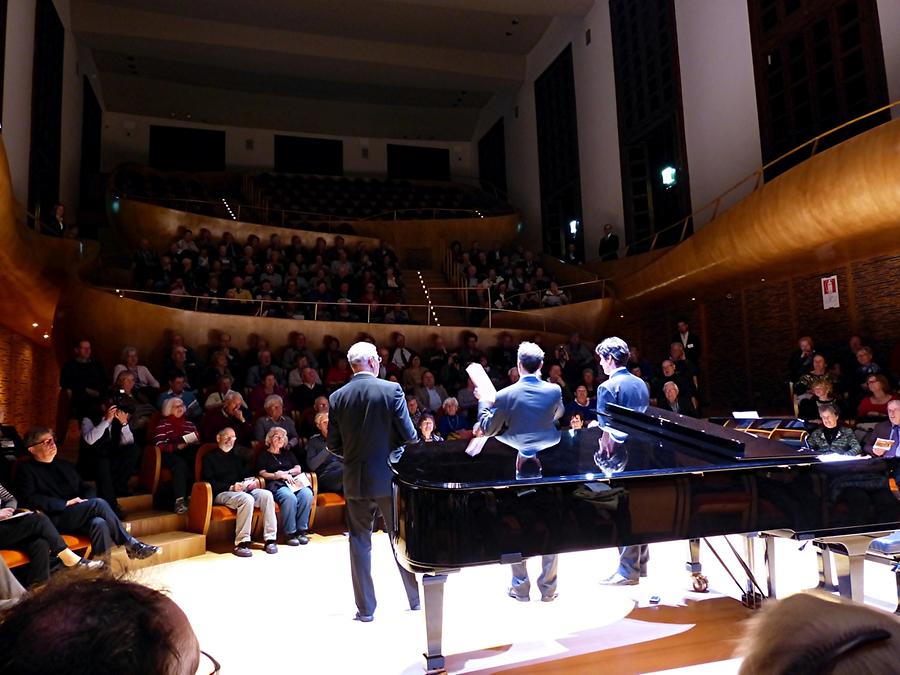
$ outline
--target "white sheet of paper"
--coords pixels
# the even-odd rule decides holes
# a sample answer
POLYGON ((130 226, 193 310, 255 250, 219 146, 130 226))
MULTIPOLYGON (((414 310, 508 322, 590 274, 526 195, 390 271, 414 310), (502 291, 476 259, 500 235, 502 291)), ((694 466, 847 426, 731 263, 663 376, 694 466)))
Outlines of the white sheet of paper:
POLYGON ((199 440, 199 436, 194 432, 185 435, 181 438, 187 445, 196 444, 199 440))
POLYGON ((870 459, 870 457, 866 455, 845 455, 837 453, 825 453, 817 456, 820 461, 827 463, 860 460, 870 459))
POLYGON ((759 419, 759 415, 757 411, 733 411, 731 416, 735 419, 759 419))
POLYGON ((479 437, 473 437, 468 444, 465 453, 473 457, 480 453, 488 439, 487 435, 479 437))
POLYGON ((496 389, 481 364, 472 363, 467 366, 466 371, 478 389, 480 400, 485 401, 495 402, 497 395, 496 389))

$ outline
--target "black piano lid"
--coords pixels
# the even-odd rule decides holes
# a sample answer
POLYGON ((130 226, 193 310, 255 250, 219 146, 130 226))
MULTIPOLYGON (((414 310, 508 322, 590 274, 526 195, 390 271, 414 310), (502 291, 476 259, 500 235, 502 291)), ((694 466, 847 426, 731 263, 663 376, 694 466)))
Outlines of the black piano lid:
POLYGON ((756 437, 711 423, 652 408, 645 413, 640 413, 613 405, 607 427, 626 436, 623 443, 613 444, 613 457, 598 455, 603 431, 599 428, 561 432, 560 443, 537 454, 542 466, 541 477, 517 480, 515 468, 517 451, 494 438, 490 438, 479 455, 471 457, 465 453, 466 440, 408 445, 399 461, 392 465, 397 480, 412 486, 443 489, 478 489, 486 487, 508 487, 535 484, 581 482, 619 477, 656 476, 758 467, 816 463, 815 453, 799 451, 780 442, 756 437))

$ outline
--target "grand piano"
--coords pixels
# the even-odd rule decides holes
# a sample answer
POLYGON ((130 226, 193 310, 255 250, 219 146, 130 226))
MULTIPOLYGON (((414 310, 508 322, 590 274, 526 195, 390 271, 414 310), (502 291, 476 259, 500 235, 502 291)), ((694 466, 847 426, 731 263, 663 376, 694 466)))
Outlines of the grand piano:
MULTIPOLYGON (((513 563, 529 556, 678 540, 698 540, 718 535, 759 533, 840 542, 841 538, 900 529, 900 502, 890 492, 887 461, 870 457, 831 462, 811 451, 654 408, 642 413, 612 405, 605 426, 575 431, 560 431, 560 443, 539 453, 537 462, 517 462, 518 451, 491 437, 478 456, 467 455, 465 441, 410 445, 393 466, 394 529, 391 535, 397 560, 408 570, 423 575, 427 641, 426 670, 439 671, 445 666, 441 652, 443 591, 448 574, 470 566, 513 563)), ((699 569, 696 549, 692 546, 693 564, 699 569)))

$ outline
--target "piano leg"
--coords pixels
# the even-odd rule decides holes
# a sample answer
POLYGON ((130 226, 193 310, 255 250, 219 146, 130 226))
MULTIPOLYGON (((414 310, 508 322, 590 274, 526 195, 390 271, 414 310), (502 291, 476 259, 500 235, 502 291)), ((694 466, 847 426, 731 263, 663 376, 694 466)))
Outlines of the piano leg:
POLYGON ((777 568, 775 554, 775 537, 765 533, 761 533, 765 543, 765 562, 767 570, 767 590, 769 599, 777 599, 776 588, 776 574, 777 568))
POLYGON ((898 603, 894 614, 900 615, 900 561, 895 556, 893 570, 895 574, 897 587, 898 603))
POLYGON ((835 591, 831 551, 827 545, 816 542, 817 559, 819 578, 818 589, 830 592, 835 591))
POLYGON ((843 542, 837 545, 844 549, 835 557, 838 579, 838 589, 841 596, 860 603, 864 602, 864 575, 863 571, 866 551, 871 538, 865 537, 860 542, 854 541, 843 542))
POLYGON ((442 632, 444 584, 447 578, 447 574, 425 574, 422 579, 424 591, 424 606, 426 625, 427 649, 425 656, 426 673, 438 673, 445 672, 445 661, 442 653, 442 632))
MULTIPOLYGON (((702 565, 700 561, 700 556, 701 540, 697 538, 688 540, 690 560, 686 564, 686 570, 690 572, 692 576, 692 584, 694 592, 707 592, 709 584, 707 577, 702 574, 702 565)), ((900 584, 900 576, 898 576, 898 584, 900 584)))

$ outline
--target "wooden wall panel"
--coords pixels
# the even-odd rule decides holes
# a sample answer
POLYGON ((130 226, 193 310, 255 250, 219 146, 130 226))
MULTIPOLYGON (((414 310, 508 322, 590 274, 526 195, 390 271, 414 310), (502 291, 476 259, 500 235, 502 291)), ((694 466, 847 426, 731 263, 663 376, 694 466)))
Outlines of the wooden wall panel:
POLYGON ((7 328, 0 326, 0 420, 5 424, 13 424, 23 435, 31 426, 42 425, 55 428, 59 371, 55 356, 50 346, 40 346, 7 328))
POLYGON ((900 255, 857 263, 852 266, 852 274, 858 306, 866 311, 860 313, 859 325, 856 329, 863 337, 881 347, 882 352, 887 351, 885 347, 893 343, 900 342, 900 255))

